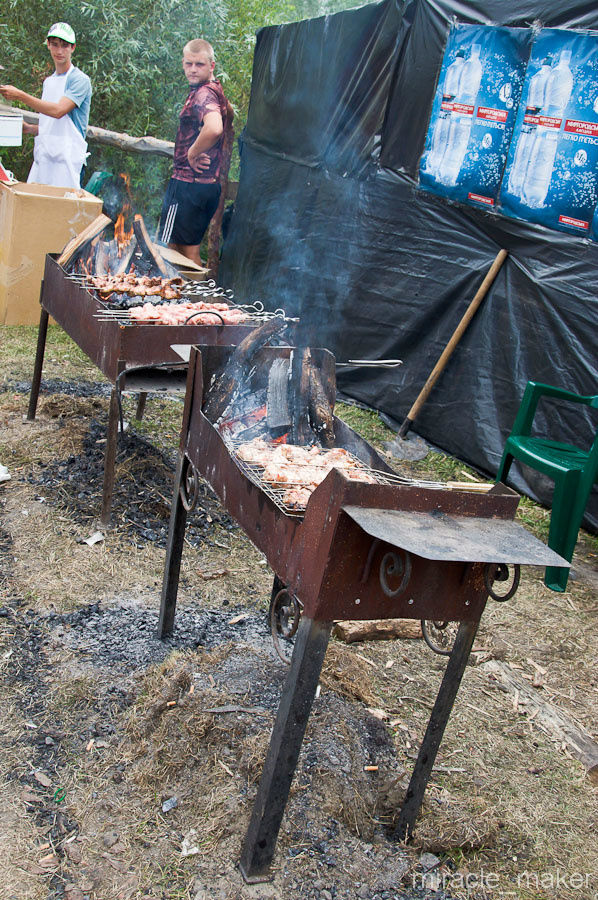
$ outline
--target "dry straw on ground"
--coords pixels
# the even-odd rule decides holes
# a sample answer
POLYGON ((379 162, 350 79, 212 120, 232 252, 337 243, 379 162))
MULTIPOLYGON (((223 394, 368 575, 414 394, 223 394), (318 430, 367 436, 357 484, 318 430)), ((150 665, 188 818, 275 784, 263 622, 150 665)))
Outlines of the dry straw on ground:
MULTIPOLYGON (((500 688, 483 661, 498 658, 597 741, 598 647, 595 543, 582 537, 578 549, 586 568, 562 596, 547 591, 537 570, 526 571, 517 596, 507 604, 490 604, 439 755, 411 850, 398 847, 387 839, 446 663, 417 641, 376 642, 366 645, 330 645, 275 858, 274 894, 246 887, 235 869, 285 672, 257 624, 252 641, 235 641, 229 621, 239 615, 264 617, 272 576, 245 536, 219 516, 208 496, 197 545, 185 544, 178 613, 212 611, 222 625, 223 638, 214 650, 183 648, 154 666, 109 657, 111 634, 107 631, 104 657, 90 650, 93 629, 69 616, 98 604, 110 623, 123 608, 136 612, 129 622, 155 620, 163 568, 164 548, 141 536, 127 518, 131 511, 117 495, 114 528, 93 548, 79 542, 93 527, 101 485, 91 476, 95 510, 69 489, 67 459, 85 456, 92 423, 99 441, 107 409, 106 396, 43 395, 36 423, 23 422, 27 394, 11 384, 30 375, 35 331, 3 329, 0 377, 8 389, 0 395, 0 462, 9 466, 13 479, 0 486, 0 608, 7 611, 0 619, 0 760, 4 789, 0 806, 0 876, 7 898, 77 897, 75 887, 94 900, 211 898, 305 900, 331 894, 339 900, 353 900, 360 884, 368 897, 399 896, 424 882, 419 854, 432 851, 441 860, 436 869, 453 897, 471 900, 590 900, 598 890, 598 792, 575 757, 543 729, 524 704, 500 688), (590 893, 562 882, 575 873, 591 874, 590 893), (497 888, 463 879, 484 872, 497 876, 497 888), (43 491, 36 477, 49 469, 54 475, 43 491), (175 795, 178 804, 168 813, 162 805, 175 795), (35 779, 36 771, 50 779, 50 789, 35 779), (65 788, 64 802, 53 799, 56 788, 65 788), (560 887, 549 884, 560 873, 560 887)), ((174 454, 180 405, 149 402, 146 422, 138 426, 159 449, 138 454, 133 441, 117 472, 129 500, 138 484, 154 531, 166 520, 172 473, 159 453, 174 454), (154 480, 144 483, 144 460, 153 467, 154 480)), ((44 377, 99 382, 98 373, 51 328, 44 377)), ((125 418, 132 418, 133 400, 125 401, 125 418)))

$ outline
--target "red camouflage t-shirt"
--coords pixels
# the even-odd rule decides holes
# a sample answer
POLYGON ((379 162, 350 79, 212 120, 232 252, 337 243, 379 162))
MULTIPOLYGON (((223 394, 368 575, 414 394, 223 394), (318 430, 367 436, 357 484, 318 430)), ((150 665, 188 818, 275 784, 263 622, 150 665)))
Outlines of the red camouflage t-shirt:
POLYGON ((211 111, 217 111, 221 113, 224 129, 226 129, 227 109, 227 102, 220 84, 216 79, 191 89, 179 117, 179 125, 175 141, 173 178, 187 182, 213 183, 218 180, 220 173, 223 137, 207 152, 211 160, 209 168, 199 173, 195 172, 188 163, 187 152, 196 139, 201 129, 205 114, 211 111))

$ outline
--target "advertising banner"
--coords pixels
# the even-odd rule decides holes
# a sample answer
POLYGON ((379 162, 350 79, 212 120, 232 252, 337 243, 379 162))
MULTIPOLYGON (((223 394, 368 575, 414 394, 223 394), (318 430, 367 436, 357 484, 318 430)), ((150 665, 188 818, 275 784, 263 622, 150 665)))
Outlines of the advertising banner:
POLYGON ((598 196, 598 33, 566 31, 559 29, 543 29, 537 35, 531 53, 500 195, 501 212, 584 237, 590 237, 593 214, 598 196))
POLYGON ((457 24, 450 29, 420 166, 419 179, 422 186, 436 193, 480 207, 495 208, 523 85, 532 36, 530 29, 465 25, 457 24))

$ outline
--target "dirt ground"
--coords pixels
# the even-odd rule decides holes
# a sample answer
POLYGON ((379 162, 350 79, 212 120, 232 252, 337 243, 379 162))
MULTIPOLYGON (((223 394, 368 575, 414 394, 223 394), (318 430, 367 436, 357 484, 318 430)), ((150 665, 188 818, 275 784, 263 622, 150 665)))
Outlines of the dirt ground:
MULTIPOLYGON (((24 421, 35 345, 35 329, 0 330, 0 460, 12 477, 0 485, 0 770, 0 897, 4 900, 129 900, 144 898, 207 900, 353 900, 442 900, 448 898, 539 900, 595 900, 598 896, 598 778, 583 764, 567 736, 553 731, 523 688, 597 743, 598 571, 595 539, 581 534, 568 591, 558 595, 544 587, 541 570, 525 569, 517 595, 508 603, 489 603, 432 776, 413 842, 405 847, 392 839, 393 827, 446 662, 417 639, 348 644, 331 641, 278 842, 270 883, 246 886, 237 865, 287 667, 275 655, 266 619, 273 574, 206 485, 188 523, 175 633, 167 642, 158 641, 156 631, 181 400, 149 399, 146 421, 133 423, 120 439, 112 528, 96 543, 84 543, 98 529, 108 390, 99 373, 57 328, 50 331, 38 417, 24 421), (497 664, 513 675, 523 689, 506 690, 497 674, 497 664)), ((124 418, 133 418, 134 401, 127 399, 124 418)))

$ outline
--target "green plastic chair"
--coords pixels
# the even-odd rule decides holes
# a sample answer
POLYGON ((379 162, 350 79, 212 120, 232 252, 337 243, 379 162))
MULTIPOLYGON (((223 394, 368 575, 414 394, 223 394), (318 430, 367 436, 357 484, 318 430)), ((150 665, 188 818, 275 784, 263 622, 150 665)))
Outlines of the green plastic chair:
MULTIPOLYGON (((587 501, 593 486, 598 480, 598 429, 589 450, 584 450, 572 445, 530 435, 532 424, 540 398, 547 397, 598 408, 598 396, 582 396, 563 389, 535 382, 529 380, 510 434, 506 442, 501 462, 496 477, 497 482, 505 482, 514 458, 550 477, 554 482, 554 488, 548 546, 569 562, 572 558, 587 501)), ((545 573, 545 584, 553 590, 561 592, 566 589, 569 573, 569 568, 547 567, 545 573)))

